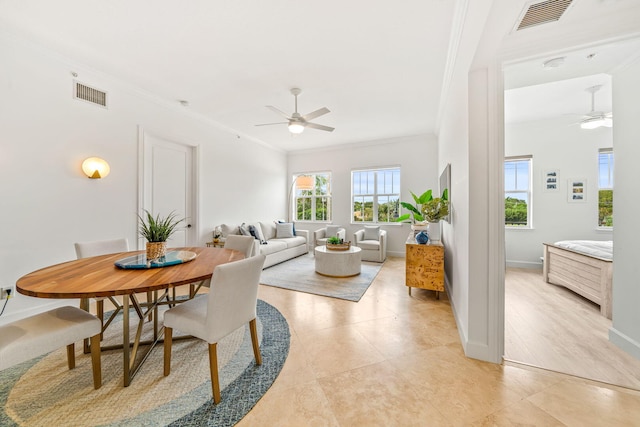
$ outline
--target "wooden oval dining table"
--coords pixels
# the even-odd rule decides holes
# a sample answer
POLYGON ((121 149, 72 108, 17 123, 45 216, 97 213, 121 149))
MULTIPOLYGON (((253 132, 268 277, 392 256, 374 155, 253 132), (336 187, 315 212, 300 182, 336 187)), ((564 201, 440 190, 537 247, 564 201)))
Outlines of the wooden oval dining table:
POLYGON ((128 386, 135 374, 159 339, 157 308, 164 298, 165 304, 170 303, 167 290, 158 299, 158 292, 182 285, 198 283, 210 279, 216 266, 245 258, 240 251, 220 248, 185 247, 167 250, 192 252, 197 255, 193 260, 179 264, 155 268, 129 269, 117 267, 115 262, 134 255, 143 254, 144 251, 123 252, 80 259, 62 263, 36 270, 18 279, 15 286, 18 292, 31 297, 64 299, 77 298, 81 300, 80 307, 89 310, 88 298, 122 296, 123 324, 123 335, 122 346, 124 362, 124 386, 128 386), (144 318, 152 316, 154 324, 154 339, 144 357, 136 364, 136 353, 139 346, 144 318), (130 308, 134 308, 140 319, 134 342, 130 340, 129 320, 130 308), (144 313, 135 295, 150 292, 154 297, 144 313), (155 315, 149 316, 153 310, 155 315))

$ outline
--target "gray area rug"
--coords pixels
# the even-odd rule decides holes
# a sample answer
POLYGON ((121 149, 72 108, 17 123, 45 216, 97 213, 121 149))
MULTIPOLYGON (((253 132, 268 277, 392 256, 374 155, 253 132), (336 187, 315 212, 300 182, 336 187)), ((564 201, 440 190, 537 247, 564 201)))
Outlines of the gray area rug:
MULTIPOLYGON (((290 340, 289 326, 281 313, 271 305, 259 300, 257 306, 259 339, 263 365, 255 366, 248 327, 240 329, 219 342, 218 351, 222 401, 214 406, 211 396, 211 383, 209 377, 207 345, 203 341, 190 339, 174 341, 171 376, 164 377, 162 370, 162 345, 153 351, 129 387, 122 387, 122 351, 107 351, 102 354, 103 386, 98 390, 93 390, 90 357, 81 353, 81 345, 76 345, 76 369, 67 370, 65 348, 15 366, 0 372, 0 426, 98 426, 233 426, 250 410, 271 386, 280 372, 288 355, 290 340)), ((119 333, 115 332, 112 338, 104 337, 107 343, 122 333, 120 324, 119 333)))
POLYGON ((334 278, 321 275, 315 272, 315 260, 313 254, 306 254, 285 262, 267 268, 263 270, 260 281, 261 284, 271 286, 313 294, 342 299, 356 302, 360 300, 381 269, 382 263, 362 262, 360 275, 344 278, 334 278))

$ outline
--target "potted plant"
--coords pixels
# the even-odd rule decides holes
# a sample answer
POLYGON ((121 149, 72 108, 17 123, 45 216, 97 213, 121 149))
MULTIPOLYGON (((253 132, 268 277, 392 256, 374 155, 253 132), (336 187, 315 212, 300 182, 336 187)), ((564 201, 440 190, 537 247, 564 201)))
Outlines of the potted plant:
MULTIPOLYGON (((428 223, 438 223, 449 214, 448 189, 444 190, 442 196, 438 198, 433 198, 433 190, 429 189, 419 196, 410 191, 416 205, 405 202, 400 202, 402 206, 410 212, 399 217, 394 221, 401 222, 411 220, 412 228, 414 231, 427 229, 428 223)), ((433 241, 439 240, 439 234, 436 236, 435 230, 431 232, 435 235, 431 237, 433 241)))
POLYGON ((147 260, 158 259, 166 254, 166 242, 176 230, 177 225, 185 219, 178 219, 176 214, 172 212, 165 217, 161 217, 158 213, 155 218, 149 211, 145 210, 145 217, 138 215, 140 221, 139 234, 147 240, 146 247, 147 260))
POLYGON ((338 250, 348 250, 350 247, 350 241, 345 243, 343 239, 342 239, 337 236, 332 236, 327 239, 326 245, 327 249, 338 250))

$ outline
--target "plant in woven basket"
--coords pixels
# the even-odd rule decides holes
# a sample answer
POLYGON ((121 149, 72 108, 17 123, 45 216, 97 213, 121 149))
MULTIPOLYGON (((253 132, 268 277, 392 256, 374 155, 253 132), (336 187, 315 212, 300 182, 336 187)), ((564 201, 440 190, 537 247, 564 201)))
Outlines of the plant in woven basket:
POLYGON ((336 236, 332 236, 328 238, 327 241, 328 244, 341 244, 342 242, 340 238, 336 236))
POLYGON ((185 219, 179 219, 177 214, 173 212, 163 218, 159 214, 154 217, 149 211, 145 210, 145 216, 138 215, 140 223, 139 230, 139 234, 147 240, 147 259, 156 259, 165 255, 166 251, 166 242, 176 230, 177 225, 185 219))

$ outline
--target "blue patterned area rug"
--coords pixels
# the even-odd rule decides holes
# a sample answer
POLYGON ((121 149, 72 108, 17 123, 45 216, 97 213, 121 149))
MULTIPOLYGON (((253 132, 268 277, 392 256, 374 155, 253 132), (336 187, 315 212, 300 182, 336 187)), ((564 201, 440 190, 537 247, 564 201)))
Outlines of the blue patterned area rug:
MULTIPOLYGON (((76 345, 76 368, 68 371, 65 348, 59 350, 0 372, 0 426, 232 426, 245 416, 271 386, 280 372, 288 355, 290 340, 290 332, 287 322, 278 310, 259 299, 257 308, 258 318, 257 324, 263 365, 255 366, 248 325, 218 342, 218 357, 222 400, 217 406, 212 403, 207 344, 197 339, 176 340, 173 344, 171 375, 163 377, 163 346, 154 349, 128 388, 122 385, 122 351, 106 351, 101 355, 103 384, 99 390, 93 390, 90 356, 82 354, 81 345, 76 345)), ((111 326, 105 333, 104 343, 112 344, 121 339, 122 328, 120 323, 111 326)), ((151 332, 146 328, 145 335, 151 332)))
POLYGON ((312 254, 307 254, 279 264, 264 269, 260 279, 260 284, 271 286, 313 294, 358 302, 365 293, 381 269, 382 263, 362 262, 360 275, 343 278, 336 278, 324 276, 315 272, 315 259, 312 254))

